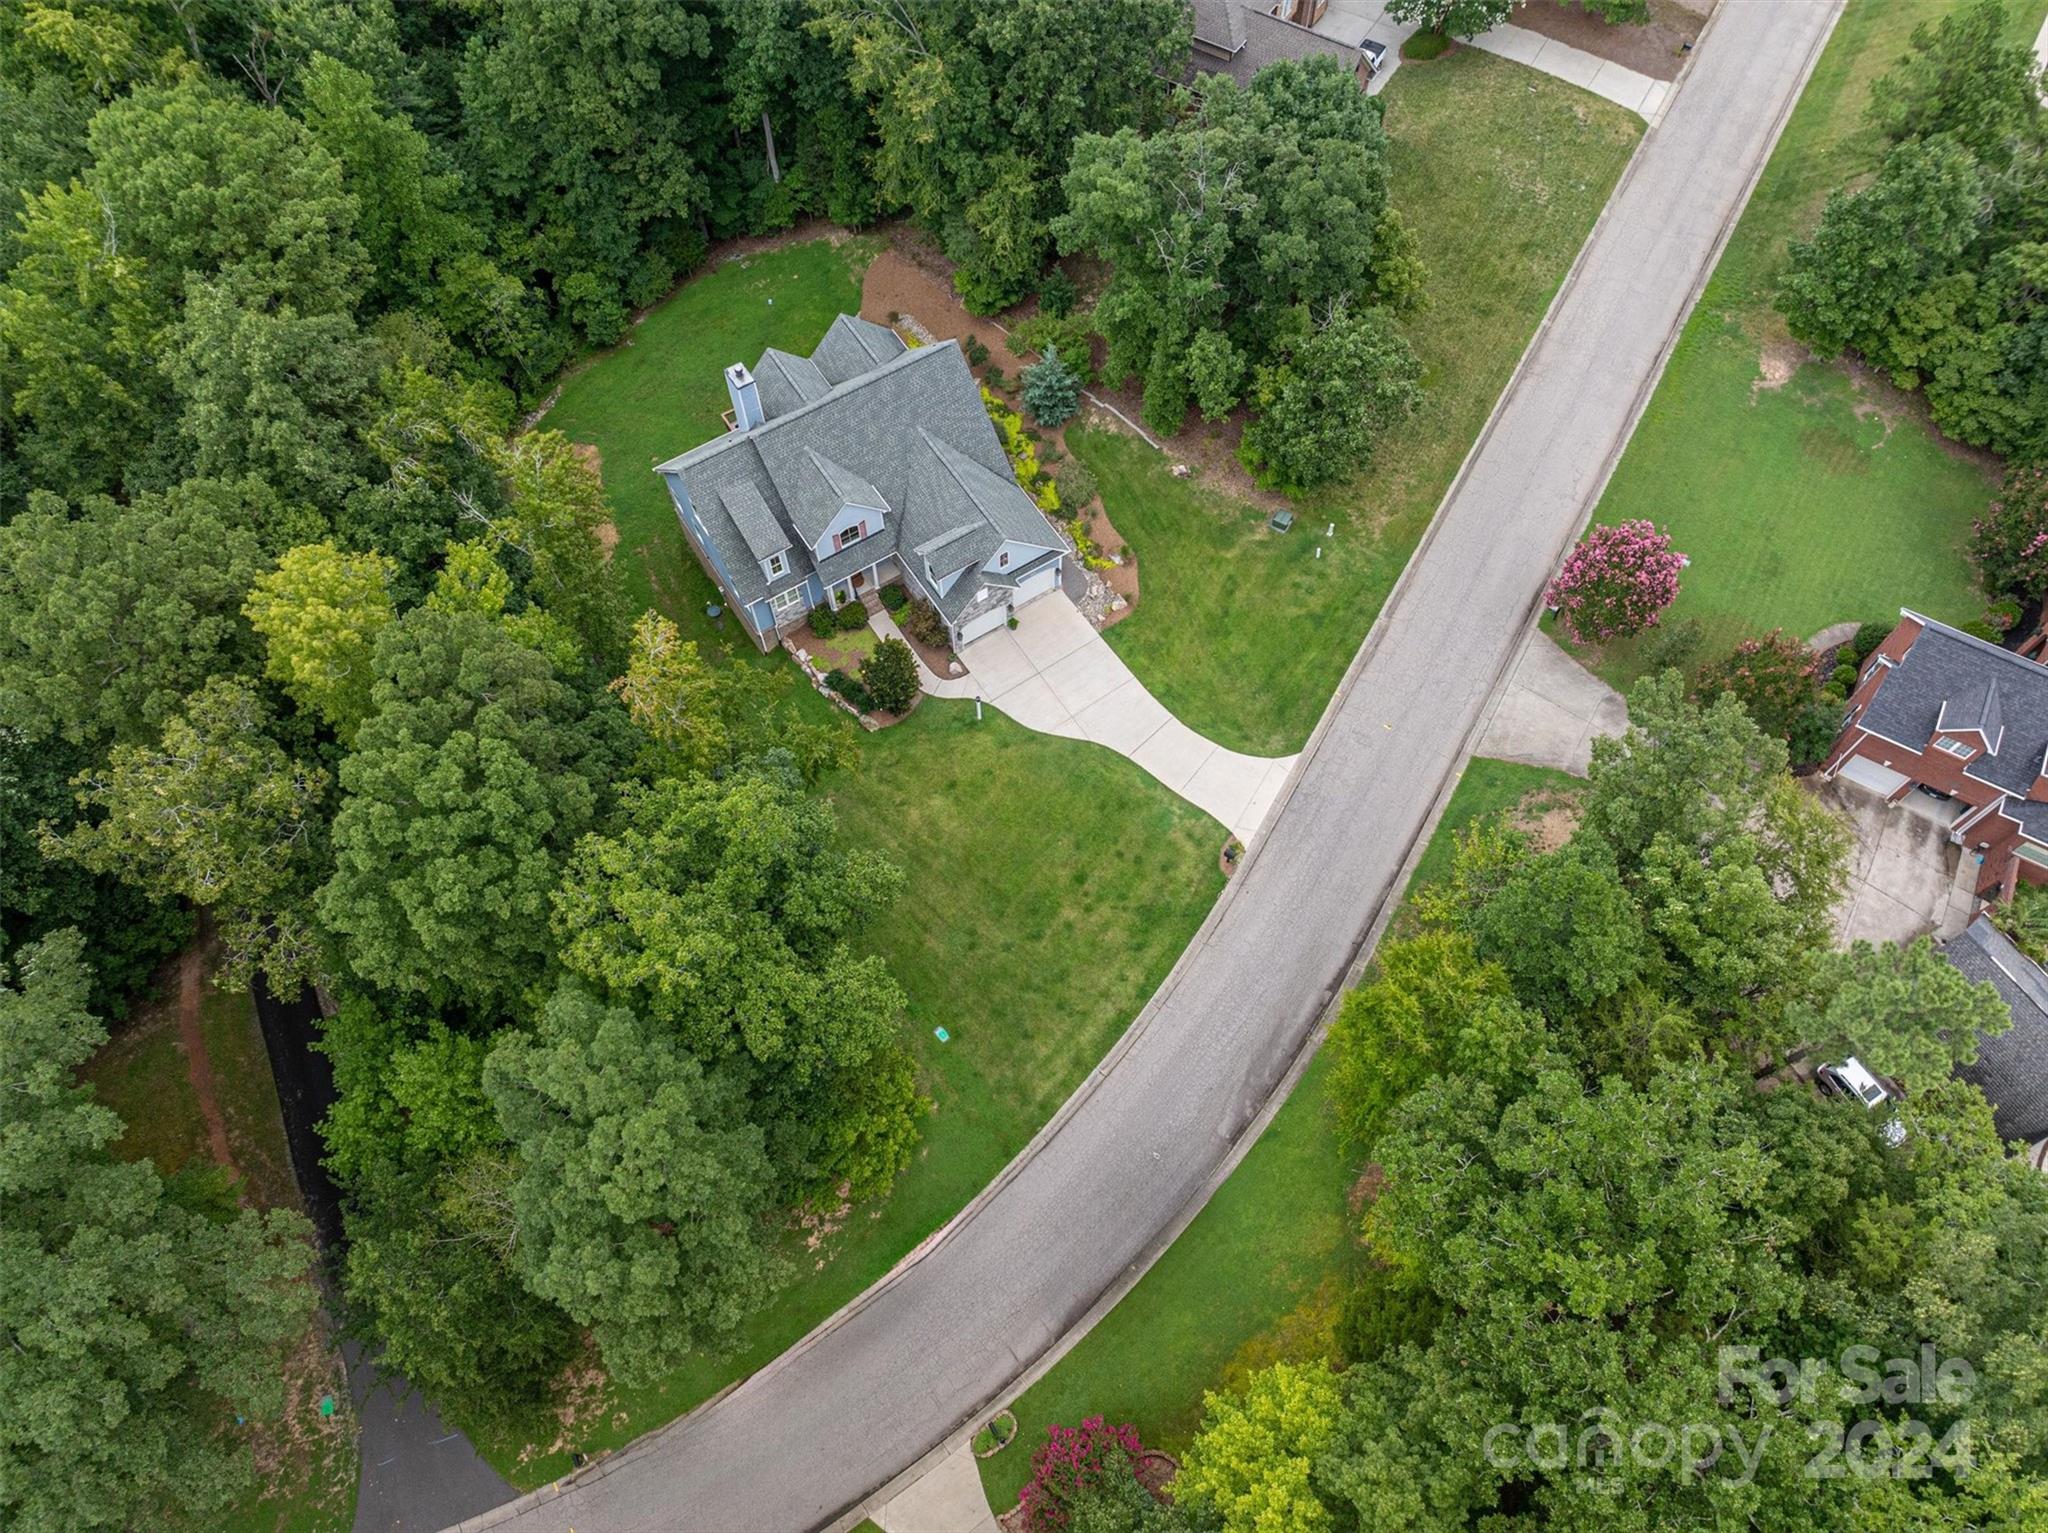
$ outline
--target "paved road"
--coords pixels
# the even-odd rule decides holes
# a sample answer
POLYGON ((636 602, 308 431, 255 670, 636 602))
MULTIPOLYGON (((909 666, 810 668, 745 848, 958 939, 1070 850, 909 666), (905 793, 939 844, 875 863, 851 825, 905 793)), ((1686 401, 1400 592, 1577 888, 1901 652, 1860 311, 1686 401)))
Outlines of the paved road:
POLYGON ((1288 1069, 1372 921, 1530 619, 1541 583, 1580 524, 1708 264, 1838 8, 1837 0, 1724 0, 1683 88, 1639 152, 1562 300, 1322 726, 1278 818, 1146 1011, 1128 1047, 1063 1110, 1059 1128, 921 1260, 869 1294, 860 1309, 727 1396, 588 1473, 564 1493, 503 1507, 476 1525, 603 1533, 805 1529, 849 1509, 996 1398, 1134 1262, 1208 1177, 1288 1069))

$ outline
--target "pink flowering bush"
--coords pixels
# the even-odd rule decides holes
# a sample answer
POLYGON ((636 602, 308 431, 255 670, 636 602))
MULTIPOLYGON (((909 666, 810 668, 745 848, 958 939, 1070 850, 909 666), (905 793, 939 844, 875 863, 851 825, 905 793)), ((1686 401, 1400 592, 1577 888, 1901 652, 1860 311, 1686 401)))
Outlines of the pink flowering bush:
POLYGON ((1983 589, 1995 596, 2009 596, 2024 601, 2048 593, 2048 470, 2036 467, 2014 467, 2007 472, 2002 494, 1973 525, 1970 551, 1983 589))
POLYGON ((1032 1459, 1033 1479, 1020 1491, 1019 1504, 1024 1513, 1023 1524, 1028 1533, 1053 1533, 1067 1526, 1076 1497, 1101 1479, 1106 1470, 1130 1474, 1130 1459, 1144 1451, 1136 1428, 1128 1424, 1107 1427, 1101 1415, 1086 1418, 1077 1429, 1054 1424, 1048 1427, 1048 1441, 1036 1450, 1032 1459))
POLYGON ((1672 549, 1670 539, 1646 519, 1610 526, 1595 526, 1573 550, 1546 592, 1546 604, 1558 610, 1561 622, 1575 642, 1587 644, 1635 635, 1654 625, 1660 612, 1677 596, 1684 557, 1672 549))

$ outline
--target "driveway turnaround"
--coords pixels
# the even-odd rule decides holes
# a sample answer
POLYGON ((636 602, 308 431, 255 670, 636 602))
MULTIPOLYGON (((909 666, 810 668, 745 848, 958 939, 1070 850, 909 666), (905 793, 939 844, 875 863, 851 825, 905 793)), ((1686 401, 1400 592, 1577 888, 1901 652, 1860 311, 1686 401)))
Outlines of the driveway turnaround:
POLYGON ((566 1481, 473 1521, 475 1527, 646 1533, 783 1533, 850 1522, 869 1499, 1011 1392, 1097 1304, 1140 1275, 1207 1194, 1315 1032, 1396 884, 1430 814, 1466 758, 1481 715, 1519 647, 1545 581, 1584 520, 1839 9, 1839 0, 1722 5, 1695 51, 1690 73, 1644 141, 1549 316, 1299 762, 1271 821, 1170 975, 1108 1058, 1020 1156, 938 1236, 832 1320, 725 1396, 566 1481))
POLYGON ((940 679, 919 665, 926 691, 949 697, 979 696, 1026 728, 1102 745, 1129 758, 1174 792, 1208 812, 1249 847, 1298 757, 1259 757, 1228 750, 1185 726, 1157 701, 1063 593, 1054 593, 1019 609, 1015 631, 1003 629, 966 645, 959 655, 969 675, 940 679))
POLYGON ((1589 770, 1592 740, 1604 736, 1619 736, 1626 729, 1627 715, 1624 699, 1609 686, 1577 663, 1540 629, 1531 631, 1474 753, 1481 756, 1550 767, 1585 776, 1589 770))

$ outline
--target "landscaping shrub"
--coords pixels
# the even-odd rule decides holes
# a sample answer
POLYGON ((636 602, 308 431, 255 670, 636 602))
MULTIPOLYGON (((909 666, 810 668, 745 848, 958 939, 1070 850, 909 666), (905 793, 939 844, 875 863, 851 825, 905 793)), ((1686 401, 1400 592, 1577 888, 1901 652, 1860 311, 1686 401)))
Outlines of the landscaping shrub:
POLYGON ((2015 466, 2007 472, 2001 495, 1973 525, 1970 553, 1984 591, 2025 600, 2048 593, 2048 468, 2015 466))
POLYGON ((1071 512, 1079 512, 1094 502, 1099 494, 1099 484, 1093 472, 1080 459, 1070 459, 1060 465, 1054 476, 1059 489, 1061 504, 1071 512))
POLYGON ((1882 620, 1862 623, 1851 641, 1849 647, 1859 668, 1890 634, 1896 626, 1896 620, 1882 620))
POLYGON ((950 644, 950 635, 943 617, 931 603, 913 598, 904 611, 901 622, 903 630, 921 643, 935 649, 944 649, 950 644))
POLYGON ((901 584, 891 584, 883 587, 880 593, 880 599, 885 609, 892 614, 901 613, 912 599, 906 589, 901 584))
POLYGON ((1658 625, 1643 643, 1641 654, 1648 670, 1653 673, 1668 669, 1676 669, 1689 672, 1697 660, 1704 641, 1704 628, 1697 619, 1685 618, 1668 625, 1658 625))
POLYGON ((1831 677, 1831 685, 1845 695, 1854 688, 1859 672, 1856 664, 1846 662, 1836 665, 1831 677))
POLYGON ((1064 318, 1071 313, 1078 299, 1078 289, 1072 279, 1060 268, 1054 267, 1042 281, 1038 293, 1041 312, 1055 319, 1064 318))
POLYGON ((832 637, 838 630, 838 615, 827 603, 821 602, 811 607, 807 615, 807 624, 813 635, 821 639, 832 637))
POLYGON ((2010 597, 2004 597, 1990 603, 1984 614, 1985 623, 2002 634, 2008 632, 2019 622, 2022 611, 2022 603, 2010 597))
POLYGON ((1806 712, 1816 701, 1815 656, 1798 640, 1778 629, 1763 637, 1743 640, 1732 651, 1702 669, 1696 690, 1703 703, 1725 692, 1737 696, 1762 731, 1787 740, 1806 712))
POLYGON ((1023 425, 1021 417, 985 387, 981 392, 985 408, 996 428, 1018 483, 1043 512, 1058 513, 1062 503, 1057 484, 1041 471, 1035 448, 1023 425))
POLYGON ((1092 314, 1085 313, 1057 319, 1041 314, 1021 322, 1011 330, 1006 343, 1009 350, 1020 358, 1044 354, 1056 348, 1061 358, 1086 382, 1092 381, 1092 314))
POLYGON ((1018 1494, 1026 1533, 1052 1533, 1066 1527, 1077 1501, 1112 1473, 1131 1473, 1130 1458, 1144 1450, 1136 1427, 1126 1424, 1107 1426, 1100 1415, 1085 1418, 1077 1429, 1054 1424, 1048 1427, 1048 1441, 1036 1450, 1032 1459, 1033 1477, 1018 1494))
POLYGON ((833 668, 825 673, 823 680, 826 686, 864 713, 874 708, 874 700, 861 680, 838 668, 833 668))
POLYGON ((1557 609, 1566 631, 1579 643, 1598 643, 1643 632, 1655 624, 1658 614, 1677 596, 1683 557, 1672 548, 1670 538, 1646 520, 1594 527, 1567 557, 1563 567, 1546 592, 1546 603, 1557 609))
POLYGON ((914 654, 905 642, 885 637, 862 665, 860 674, 862 683, 875 703, 889 712, 901 714, 908 709, 917 694, 919 683, 914 654))
POLYGON ((1080 378, 1062 361, 1056 345, 1048 348, 1040 362, 1024 370, 1022 376, 1023 397, 1034 418, 1043 425, 1056 427, 1073 417, 1079 410, 1080 378))
POLYGON ((2010 901, 1990 907, 1989 913, 1995 925, 2029 958, 2037 963, 2048 963, 2048 888, 2021 882, 2010 901))
POLYGON ((858 600, 849 600, 836 611, 835 624, 837 632, 851 633, 866 627, 869 621, 864 605, 858 600))
POLYGON ((990 355, 989 348, 976 337, 971 335, 962 342, 962 350, 970 366, 979 368, 988 362, 990 355))
POLYGON ((1809 768, 1823 761, 1841 728, 1845 715, 1843 699, 1824 693, 1822 700, 1811 704, 1798 715, 1788 737, 1789 764, 1798 769, 1809 768))

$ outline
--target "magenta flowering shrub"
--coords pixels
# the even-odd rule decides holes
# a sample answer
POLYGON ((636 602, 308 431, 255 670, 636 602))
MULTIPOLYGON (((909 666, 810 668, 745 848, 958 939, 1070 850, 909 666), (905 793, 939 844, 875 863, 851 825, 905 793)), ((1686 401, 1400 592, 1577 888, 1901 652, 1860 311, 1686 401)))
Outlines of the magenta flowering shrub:
POLYGON ((2023 601, 2048 593, 2048 472, 2038 467, 2014 467, 2007 472, 2002 494, 1973 525, 1970 552, 1984 590, 1995 596, 2009 596, 2023 601))
POLYGON ((1144 1451, 1136 1428, 1129 1424, 1107 1426, 1102 1415, 1085 1418, 1077 1429, 1054 1424, 1048 1427, 1048 1441, 1037 1449, 1032 1459, 1033 1479, 1020 1491, 1019 1505, 1024 1511, 1023 1524, 1028 1533, 1053 1533, 1067 1526, 1076 1496, 1099 1481, 1106 1470, 1129 1475, 1131 1458, 1144 1451))
POLYGON ((1655 624, 1659 613, 1677 596, 1683 556, 1672 549, 1670 539, 1646 519, 1592 528, 1566 559, 1563 568, 1547 589, 1545 603, 1558 610, 1561 622, 1576 643, 1596 643, 1640 633, 1655 624))

